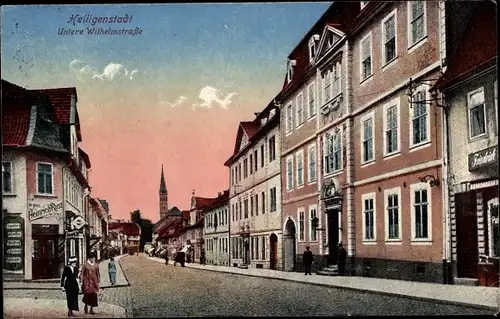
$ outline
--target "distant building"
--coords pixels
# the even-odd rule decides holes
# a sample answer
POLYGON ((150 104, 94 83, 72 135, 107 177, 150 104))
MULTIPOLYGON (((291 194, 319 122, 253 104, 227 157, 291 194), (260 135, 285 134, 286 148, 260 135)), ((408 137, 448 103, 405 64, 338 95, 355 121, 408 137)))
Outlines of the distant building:
POLYGON ((125 253, 130 252, 134 253, 139 251, 141 229, 139 225, 135 223, 129 222, 114 222, 110 223, 108 227, 110 232, 112 231, 116 233, 119 241, 116 245, 122 249, 120 253, 125 253))
POLYGON ((229 253, 229 228, 230 220, 228 204, 229 204, 229 191, 227 190, 218 195, 214 202, 203 209, 204 221, 203 235, 206 263, 216 265, 229 265, 230 258, 229 253))

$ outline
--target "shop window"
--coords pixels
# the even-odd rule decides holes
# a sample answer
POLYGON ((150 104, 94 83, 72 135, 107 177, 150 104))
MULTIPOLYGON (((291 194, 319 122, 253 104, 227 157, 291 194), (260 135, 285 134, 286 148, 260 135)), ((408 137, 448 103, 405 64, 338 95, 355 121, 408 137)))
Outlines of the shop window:
POLYGON ((499 225, 499 198, 495 198, 487 202, 488 218, 488 229, 489 257, 500 257, 499 236, 499 230, 500 232, 499 225))

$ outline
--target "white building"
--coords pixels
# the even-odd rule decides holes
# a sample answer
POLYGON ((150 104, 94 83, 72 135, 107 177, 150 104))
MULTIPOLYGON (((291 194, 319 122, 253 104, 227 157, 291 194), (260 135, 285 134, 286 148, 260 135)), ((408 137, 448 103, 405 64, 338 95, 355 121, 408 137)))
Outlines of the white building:
POLYGON ((224 164, 230 168, 230 188, 229 192, 231 252, 231 264, 236 267, 245 267, 276 269, 282 269, 282 256, 281 252, 282 232, 280 152, 279 109, 272 101, 261 113, 257 114, 256 119, 252 121, 240 123, 236 137, 234 153, 224 164))
POLYGON ((204 225, 203 232, 206 263, 216 265, 229 265, 229 204, 229 191, 224 191, 223 193, 219 193, 219 195, 213 203, 204 209, 204 225))

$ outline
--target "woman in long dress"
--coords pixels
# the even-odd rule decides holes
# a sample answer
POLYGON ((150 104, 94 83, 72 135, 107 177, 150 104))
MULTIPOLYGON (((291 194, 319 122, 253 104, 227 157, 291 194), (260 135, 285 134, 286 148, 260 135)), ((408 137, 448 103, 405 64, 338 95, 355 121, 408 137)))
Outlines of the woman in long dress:
POLYGON ((75 257, 71 257, 68 261, 68 265, 64 267, 63 273, 61 279, 61 286, 62 290, 66 292, 67 305, 68 309, 68 317, 72 317, 76 315, 74 315, 73 311, 79 311, 78 296, 79 292, 78 275, 78 270, 76 266, 77 259, 75 257))
POLYGON ((95 314, 93 308, 98 306, 98 299, 97 294, 99 290, 100 276, 99 269, 99 265, 95 261, 95 254, 89 254, 87 262, 86 261, 82 267, 81 276, 83 295, 84 310, 86 314, 89 313, 88 308, 90 306, 90 314, 95 314))

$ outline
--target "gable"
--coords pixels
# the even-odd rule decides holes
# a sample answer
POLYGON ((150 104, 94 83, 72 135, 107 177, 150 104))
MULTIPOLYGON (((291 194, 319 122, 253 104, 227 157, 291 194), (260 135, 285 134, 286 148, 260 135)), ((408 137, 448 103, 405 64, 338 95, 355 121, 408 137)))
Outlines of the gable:
POLYGON ((315 59, 317 61, 323 57, 330 49, 333 46, 344 36, 344 33, 335 27, 334 26, 336 25, 326 25, 320 40, 317 52, 315 59))
POLYGON ((239 151, 241 151, 245 146, 248 142, 248 137, 246 133, 243 133, 241 139, 240 144, 238 150, 239 151))

